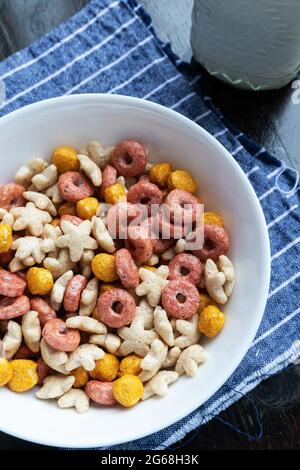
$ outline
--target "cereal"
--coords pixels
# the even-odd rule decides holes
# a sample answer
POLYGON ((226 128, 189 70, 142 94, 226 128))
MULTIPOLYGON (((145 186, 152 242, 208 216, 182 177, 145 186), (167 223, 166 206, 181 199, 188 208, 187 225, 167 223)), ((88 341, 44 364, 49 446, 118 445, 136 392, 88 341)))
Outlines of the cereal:
POLYGON ((176 330, 182 335, 175 338, 175 346, 176 346, 182 349, 186 348, 190 346, 199 342, 200 336, 198 328, 198 314, 194 314, 189 320, 181 320, 183 319, 176 320, 176 330))
POLYGON ((140 216, 141 212, 138 206, 131 204, 127 202, 120 202, 110 208, 107 213, 106 221, 107 227, 109 231, 113 238, 126 239, 127 235, 128 228, 128 224, 136 219, 140 216))
POLYGON ((128 140, 128 141, 125 140, 117 144, 112 153, 111 158, 112 165, 116 168, 119 174, 126 177, 130 177, 139 175, 143 173, 146 167, 147 161, 148 160, 146 152, 143 146, 137 142, 128 140))
POLYGON ((95 361, 104 357, 104 353, 102 349, 92 344, 82 344, 73 352, 69 355, 69 359, 65 365, 66 371, 71 371, 81 366, 86 370, 90 372, 95 369, 96 363, 95 361))
POLYGON ((184 279, 190 282, 195 285, 199 284, 201 280, 203 270, 202 265, 199 259, 193 255, 184 253, 178 254, 170 261, 169 266, 169 280, 178 279, 184 279))
POLYGON ((235 273, 234 268, 232 263, 228 257, 222 254, 219 258, 219 262, 220 270, 224 273, 225 277, 224 291, 228 299, 230 297, 233 291, 234 286, 235 282, 235 273))
POLYGON ((159 371, 144 387, 144 392, 142 400, 146 400, 152 396, 155 395, 162 397, 168 394, 168 386, 177 380, 179 376, 178 372, 170 371, 159 371))
POLYGON ((19 324, 13 321, 9 321, 7 327, 7 331, 3 339, 2 344, 2 354, 6 359, 10 359, 16 354, 20 347, 22 342, 22 332, 21 328, 19 324))
POLYGON ((149 347, 153 340, 157 338, 157 333, 153 330, 145 330, 144 318, 141 316, 134 319, 134 320, 129 327, 123 327, 118 330, 118 335, 124 340, 120 347, 118 351, 121 355, 126 356, 131 353, 134 353, 141 357, 143 357, 147 355, 151 347, 149 347))
POLYGON ((27 313, 30 309, 30 302, 28 297, 24 295, 12 298, 8 297, 3 297, 0 301, 0 320, 8 320, 19 317, 27 313))
POLYGON ((107 188, 108 188, 116 183, 117 175, 117 171, 113 166, 109 165, 108 165, 104 168, 102 176, 102 184, 100 190, 100 194, 103 198, 107 188))
POLYGON ((103 169, 110 159, 113 148, 114 147, 103 147, 100 142, 94 140, 89 142, 87 150, 90 157, 101 169, 103 169))
POLYGON ((203 216, 203 220, 204 224, 217 225, 224 227, 224 223, 222 218, 219 214, 212 212, 204 212, 203 216))
POLYGON ((166 188, 168 183, 168 179, 172 171, 172 166, 168 163, 157 163, 159 164, 154 164, 151 168, 149 172, 149 178, 151 182, 157 185, 161 188, 166 188))
POLYGON ((26 200, 34 203, 36 207, 42 210, 45 210, 54 217, 57 213, 57 211, 55 206, 49 197, 39 192, 33 191, 24 191, 23 196, 26 200))
POLYGON ((165 361, 167 356, 168 348, 163 342, 158 339, 156 339, 151 343, 150 350, 147 354, 142 360, 140 364, 142 371, 139 376, 142 381, 145 382, 151 379, 159 370, 162 366, 165 361))
POLYGON ((16 359, 29 359, 34 357, 36 355, 23 343, 22 343, 16 353, 13 358, 16 359))
MULTIPOLYGON (((76 220, 77 220, 76 214, 77 215, 76 205, 70 202, 65 202, 60 206, 58 210, 58 214, 62 217, 63 216, 72 216, 76 217, 75 221, 76 220)), ((68 218, 64 220, 71 220, 68 218)), ((81 221, 80 222, 79 221, 78 226, 81 221)))
POLYGON ((147 181, 140 181, 134 185, 128 190, 127 197, 128 202, 135 204, 140 204, 148 208, 148 213, 150 216, 151 207, 154 203, 159 205, 162 203, 163 197, 162 193, 156 185, 151 183, 147 181))
POLYGON ((11 247, 12 243, 12 229, 10 225, 1 222, 0 227, 0 253, 7 253, 11 247))
POLYGON ((94 237, 98 243, 101 248, 109 253, 114 253, 116 250, 113 240, 102 219, 99 217, 94 216, 92 219, 92 232, 94 237))
POLYGON ((85 387, 85 386, 89 380, 90 377, 88 371, 87 371, 81 366, 80 366, 70 372, 75 377, 75 381, 73 385, 74 388, 81 388, 85 387))
POLYGON ((131 354, 122 359, 122 360, 120 364, 119 371, 118 375, 121 376, 129 374, 132 375, 137 375, 137 376, 141 373, 142 369, 141 369, 140 365, 142 358, 134 354, 131 354))
POLYGON ((6 385, 11 379, 13 374, 13 370, 11 366, 11 363, 7 361, 7 359, 0 357, 0 387, 2 387, 6 385))
POLYGON ((123 406, 128 408, 133 406, 137 404, 141 399, 143 395, 144 389, 143 384, 140 378, 134 375, 126 374, 128 375, 124 375, 112 383, 112 387, 113 395, 117 402, 123 406))
POLYGON ((43 383, 45 379, 49 374, 50 376, 51 369, 44 361, 41 357, 37 361, 37 369, 38 381, 38 385, 42 386, 43 383))
POLYGON ((27 284, 29 292, 34 295, 45 295, 51 292, 53 285, 53 277, 50 271, 44 268, 31 267, 27 272, 27 284))
POLYGON ((167 354, 167 356, 162 366, 162 368, 169 368, 175 366, 176 363, 181 353, 181 349, 179 347, 175 346, 171 348, 170 348, 167 354))
POLYGON ((91 181, 95 187, 99 187, 101 185, 102 181, 102 172, 98 165, 91 159, 87 156, 83 154, 78 154, 77 156, 80 163, 80 167, 91 181))
POLYGON ((79 161, 77 157, 77 153, 75 149, 71 147, 66 146, 62 146, 55 149, 52 153, 52 163, 56 166, 59 173, 64 173, 68 171, 78 171, 80 166, 79 161))
POLYGON ((175 371, 180 375, 185 374, 189 377, 193 377, 196 375, 198 366, 207 360, 207 356, 205 352, 202 347, 198 344, 194 344, 183 350, 180 355, 175 367, 175 371))
POLYGON ((40 350, 42 358, 46 364, 48 366, 52 369, 62 374, 67 375, 69 371, 66 371, 65 366, 68 360, 68 356, 65 352, 56 350, 50 346, 42 337, 40 344, 40 350))
POLYGON ((52 399, 60 397, 70 390, 74 384, 75 378, 71 375, 67 377, 59 375, 52 375, 47 377, 44 381, 43 385, 40 389, 36 394, 36 397, 42 399, 52 399))
POLYGON ((48 188, 57 182, 57 170, 56 166, 52 164, 52 165, 47 166, 41 173, 37 174, 32 177, 31 181, 35 188, 35 190, 41 191, 46 189, 48 188))
POLYGON ((68 328, 63 320, 57 318, 48 321, 43 328, 42 335, 48 344, 57 350, 65 352, 75 351, 80 343, 80 335, 78 330, 68 328))
POLYGON ((152 329, 154 325, 154 314, 153 316, 154 311, 154 307, 151 306, 146 299, 142 299, 139 303, 136 309, 136 312, 135 319, 142 318, 144 327, 146 329, 152 329))
POLYGON ((82 274, 84 276, 87 278, 89 278, 92 274, 92 272, 91 263, 95 255, 93 250, 84 250, 84 251, 79 263, 82 274))
POLYGON ((11 379, 7 385, 11 391, 15 392, 20 393, 27 391, 33 388, 38 382, 38 376, 36 371, 37 369, 37 365, 34 361, 30 360, 18 359, 20 360, 15 360, 11 361, 11 365, 13 374, 11 379))
POLYGON ((118 404, 114 397, 112 387, 113 389, 113 384, 110 382, 101 382, 96 380, 92 380, 87 383, 85 389, 85 393, 89 396, 91 400, 98 404, 106 406, 112 406, 118 404))
POLYGON ((0 208, 10 211, 11 209, 19 207, 24 205, 24 200, 23 195, 25 188, 18 184, 14 183, 10 183, 0 187, 0 208))
POLYGON ((213 299, 206 293, 200 292, 199 295, 200 300, 199 311, 200 313, 206 306, 211 305, 215 305, 215 303, 213 299))
POLYGON ((224 285, 226 281, 225 275, 223 272, 219 271, 217 266, 212 259, 208 259, 205 264, 204 273, 205 281, 205 285, 209 295, 216 302, 221 304, 225 304, 228 299, 225 293, 224 289, 224 285))
POLYGON ((10 297, 16 297, 21 296, 24 292, 26 286, 26 282, 24 280, 20 279, 20 277, 15 274, 10 273, 10 272, 3 269, 0 269, 0 295, 10 297))
POLYGON ((95 216, 97 212, 99 206, 99 202, 96 198, 92 197, 89 197, 82 199, 76 203, 76 209, 78 216, 82 219, 87 220, 85 219, 91 220, 93 216, 95 216))
POLYGON ((159 304, 163 290, 167 285, 169 281, 167 280, 169 273, 169 268, 166 266, 161 266, 154 272, 150 271, 144 268, 139 268, 139 275, 142 281, 137 287, 135 291, 138 296, 147 296, 148 301, 151 306, 155 307, 159 304))
POLYGON ((91 334, 92 333, 99 335, 106 333, 107 333, 107 329, 105 325, 95 319, 85 316, 75 316, 66 320, 66 326, 69 328, 74 328, 91 334))
POLYGON ((45 252, 43 248, 42 241, 39 237, 26 236, 17 239, 13 241, 12 248, 14 250, 16 250, 15 257, 12 261, 9 267, 11 271, 13 267, 13 270, 17 270, 17 263, 20 263, 20 269, 22 269, 26 266, 32 266, 36 263, 41 264, 45 257, 45 252))
POLYGON ((205 335, 206 337, 211 338, 215 337, 222 329, 224 325, 225 319, 223 312, 217 307, 213 305, 209 305, 204 308, 200 314, 199 319, 199 331, 205 335))
POLYGON ((115 263, 116 261, 116 268, 117 274, 125 288, 134 288, 138 286, 139 282, 139 274, 138 269, 130 253, 127 249, 121 249, 116 252, 115 263))
POLYGON ((197 311, 199 307, 199 294, 197 288, 191 283, 183 279, 175 279, 170 281, 167 286, 163 289, 162 294, 162 304, 164 308, 170 316, 177 318, 185 319, 189 318, 194 315, 197 311))
POLYGON ((96 365, 94 369, 90 373, 91 377, 96 380, 112 382, 117 377, 119 369, 119 362, 115 355, 109 353, 105 353, 104 357, 96 361, 96 365))
POLYGON ((97 306, 98 310, 99 317, 102 322, 108 326, 114 328, 120 328, 131 323, 134 317, 136 309, 136 305, 133 297, 126 291, 122 289, 116 288, 102 294, 99 298, 97 306))
POLYGON ((116 259, 114 255, 103 253, 99 253, 101 254, 96 255, 93 260, 91 266, 93 272, 97 279, 99 279, 105 282, 112 282, 117 280, 118 276, 116 268, 116 259))
POLYGON ((58 404, 59 408, 68 408, 75 407, 76 411, 79 413, 84 413, 88 411, 89 407, 89 398, 87 394, 82 390, 71 389, 58 399, 58 404))
POLYGON ((44 259, 43 264, 45 268, 49 270, 52 274, 54 279, 58 279, 60 277, 68 271, 73 269, 76 263, 72 262, 69 257, 69 252, 68 248, 65 248, 60 250, 58 256, 56 257, 48 257, 44 259))
POLYGON ((14 222, 14 219, 11 213, 6 210, 2 208, 0 208, 0 217, 1 223, 8 225, 9 225, 11 228, 14 222))
POLYGON ((183 170, 176 170, 171 173, 168 178, 168 187, 170 190, 175 189, 180 189, 188 192, 193 194, 197 191, 198 187, 197 183, 195 181, 192 177, 187 171, 183 170))
POLYGON ((56 312, 60 309, 61 304, 63 301, 64 296, 67 286, 69 282, 73 277, 73 271, 69 270, 57 279, 53 286, 53 288, 51 294, 50 301, 51 305, 56 312))
POLYGON ((202 249, 197 250, 193 250, 193 254, 198 257, 200 261, 204 262, 208 259, 212 259, 213 261, 217 261, 220 255, 225 255, 229 248, 229 240, 228 235, 224 228, 218 225, 214 225, 206 224, 204 227, 204 244, 202 249))
POLYGON ((147 260, 146 260, 145 264, 146 266, 143 267, 149 266, 147 267, 153 267, 159 263, 159 257, 155 254, 154 254, 147 260))
POLYGON ((128 236, 125 241, 125 245, 132 255, 134 259, 138 262, 143 263, 147 261, 151 257, 153 253, 153 246, 145 228, 141 226, 130 226, 128 229, 128 236))
POLYGON ((22 321, 22 331, 25 343, 30 350, 35 353, 38 353, 40 348, 41 331, 41 327, 40 322, 38 316, 38 312, 31 310, 24 315, 23 314, 22 321))
POLYGON ((174 346, 174 338, 173 329, 171 324, 168 318, 165 310, 164 310, 159 306, 157 306, 154 311, 154 326, 155 330, 164 341, 167 345, 171 347, 174 346))
POLYGON ((123 202, 127 200, 126 193, 124 187, 118 182, 116 182, 116 183, 108 187, 104 190, 104 198, 106 203, 109 204, 113 205, 119 202, 123 202))
POLYGON ((69 282, 66 288, 63 301, 63 305, 66 312, 75 312, 78 310, 81 296, 82 292, 87 284, 87 280, 84 276, 80 275, 75 275, 69 282))
POLYGON ((59 204, 63 202, 63 198, 60 192, 57 182, 46 189, 45 194, 49 199, 51 199, 54 204, 59 204))
POLYGON ((93 311, 97 304, 98 296, 98 279, 96 278, 92 278, 88 283, 86 287, 83 291, 81 297, 79 313, 79 315, 86 316, 87 316, 91 315, 93 311))
POLYGON ((38 237, 43 234, 44 225, 50 223, 52 219, 49 213, 37 208, 32 202, 28 202, 25 207, 17 207, 11 210, 11 214, 12 214, 15 220, 13 226, 13 230, 18 231, 28 229, 31 235, 38 237))
POLYGON ((25 187, 26 187, 30 184, 32 177, 39 173, 40 173, 49 165, 45 161, 39 158, 31 160, 27 165, 26 165, 19 168, 15 175, 14 179, 15 183, 16 183, 25 187))
POLYGON ((90 182, 86 177, 79 173, 74 171, 69 171, 60 175, 58 182, 59 189, 62 195, 67 202, 75 203, 80 200, 93 195, 94 191, 93 185, 90 182))
POLYGON ((115 334, 111 333, 107 333, 103 334, 92 334, 89 338, 89 343, 94 344, 101 346, 109 352, 113 354, 117 352, 121 344, 121 340, 119 336, 115 334))
POLYGON ((98 246, 97 242, 89 236, 91 232, 91 222, 88 220, 83 221, 78 227, 69 222, 65 220, 61 224, 61 228, 64 234, 57 239, 56 243, 59 248, 68 248, 70 256, 71 261, 75 262, 79 261, 82 256, 85 249, 95 250, 98 246))

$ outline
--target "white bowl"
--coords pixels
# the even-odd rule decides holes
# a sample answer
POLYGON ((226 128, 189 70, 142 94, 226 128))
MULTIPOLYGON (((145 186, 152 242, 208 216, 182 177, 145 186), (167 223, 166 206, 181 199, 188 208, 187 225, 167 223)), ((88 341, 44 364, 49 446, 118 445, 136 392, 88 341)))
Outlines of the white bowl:
POLYGON ((131 409, 91 407, 85 415, 79 415, 73 410, 60 410, 55 402, 38 400, 34 395, 34 391, 24 394, 13 393, 4 388, 0 390, 0 426, 2 431, 20 438, 52 446, 82 448, 112 445, 140 438, 160 430, 184 417, 201 405, 216 392, 235 370, 250 346, 262 318, 267 298, 270 270, 270 255, 268 234, 263 214, 256 196, 245 175, 227 150, 202 128, 180 114, 153 103, 129 97, 113 95, 89 94, 50 99, 28 106, 0 119, 0 148, 2 160, 1 183, 10 182, 19 167, 35 157, 49 158, 51 149, 62 144, 71 145, 79 149, 86 146, 90 139, 98 139, 107 144, 113 144, 124 138, 132 138, 144 143, 151 149, 151 161, 170 161, 174 168, 185 168, 199 181, 200 194, 205 203, 206 210, 212 210, 222 214, 231 240, 230 256, 235 266, 237 283, 232 297, 224 309, 227 318, 223 331, 214 339, 204 344, 210 359, 200 367, 195 378, 181 377, 170 389, 166 398, 148 400, 131 409))

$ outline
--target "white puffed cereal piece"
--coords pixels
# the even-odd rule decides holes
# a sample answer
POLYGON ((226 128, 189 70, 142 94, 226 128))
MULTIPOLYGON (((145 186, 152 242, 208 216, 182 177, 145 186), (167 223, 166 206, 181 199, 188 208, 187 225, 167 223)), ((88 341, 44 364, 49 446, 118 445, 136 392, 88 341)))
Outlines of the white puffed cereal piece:
POLYGON ((153 254, 144 264, 147 266, 155 266, 159 261, 159 257, 157 255, 153 254))
POLYGON ((179 376, 177 372, 171 371, 159 371, 151 380, 144 385, 144 393, 142 399, 143 401, 149 398, 154 395, 160 396, 161 397, 165 396, 168 392, 168 386, 177 380, 179 376))
POLYGON ((103 221, 100 217, 94 216, 92 218, 92 232, 94 237, 100 246, 102 248, 109 253, 114 253, 116 250, 113 240, 103 221))
POLYGON ((164 261, 168 261, 172 260, 175 255, 175 250, 174 246, 171 246, 171 247, 162 253, 161 257, 164 261))
POLYGON ((226 281, 225 275, 223 272, 219 272, 218 268, 214 261, 210 259, 207 259, 204 269, 205 286, 211 298, 217 302, 217 303, 224 304, 227 302, 228 298, 224 290, 224 285, 226 281))
POLYGON ((84 344, 79 346, 76 350, 69 355, 69 359, 65 366, 66 370, 71 371, 81 366, 87 371, 91 371, 96 367, 95 361, 104 357, 104 351, 100 348, 95 345, 91 344, 84 344))
POLYGON ((40 347, 41 331, 41 327, 38 315, 38 312, 31 310, 22 316, 22 331, 25 343, 30 350, 35 353, 39 352, 40 347))
POLYGON ((13 225, 13 230, 18 231, 28 229, 31 235, 38 237, 42 235, 44 225, 50 223, 52 219, 49 213, 45 211, 38 209, 32 202, 28 202, 25 207, 17 207, 13 208, 10 212, 13 216, 15 221, 13 225))
POLYGON ((32 183, 38 191, 41 191, 46 189, 56 183, 58 178, 57 168, 56 165, 52 164, 48 166, 42 171, 42 172, 32 177, 31 181, 32 183))
POLYGON ((90 316, 96 306, 98 298, 98 288, 99 282, 97 278, 92 278, 88 283, 85 288, 82 292, 81 296, 79 314, 81 316, 90 316))
MULTIPOLYGON (((23 262, 15 257, 11 260, 11 261, 8 266, 11 273, 14 273, 19 271, 25 269, 26 266, 25 265, 23 262)), ((35 261, 33 260, 32 267, 35 263, 35 261)))
POLYGON ((176 320, 176 328, 179 333, 181 333, 181 336, 178 336, 175 340, 175 345, 182 349, 190 346, 194 344, 197 344, 200 338, 200 333, 198 328, 198 324, 199 318, 198 314, 194 314, 189 320, 184 320, 180 319, 176 320))
POLYGON ((102 170, 105 167, 109 160, 113 151, 114 147, 103 147, 99 141, 93 140, 89 142, 87 150, 90 157, 102 170))
POLYGON ((67 376, 57 375, 53 375, 45 378, 43 385, 40 389, 36 394, 36 397, 42 399, 52 399, 60 397, 71 389, 75 381, 75 377, 73 375, 67 376))
POLYGON ((141 361, 140 366, 143 371, 139 374, 139 378, 144 382, 150 380, 159 370, 162 366, 166 359, 168 350, 167 346, 159 339, 156 339, 151 343, 150 350, 147 354, 141 361))
POLYGON ((51 305, 54 310, 58 311, 62 303, 65 292, 68 284, 73 277, 74 276, 73 271, 70 270, 65 273, 56 280, 53 286, 53 288, 51 294, 50 301, 51 305))
POLYGON ((181 351, 179 347, 175 346, 168 350, 166 359, 163 364, 162 367, 163 368, 168 368, 173 367, 176 363, 181 353, 181 351))
POLYGON ((154 272, 144 268, 139 268, 139 275, 142 281, 136 288, 135 291, 138 296, 147 296, 148 301, 151 306, 155 307, 159 304, 161 296, 162 291, 169 281, 167 279, 169 275, 169 270, 168 266, 162 265, 154 272))
POLYGON ((7 326, 7 331, 3 339, 2 344, 2 352, 3 356, 7 359, 11 359, 16 353, 21 345, 22 341, 22 333, 21 326, 17 322, 10 320, 7 326))
POLYGON ((42 358, 47 365, 52 369, 65 375, 67 375, 70 373, 65 369, 65 365, 68 360, 68 356, 66 352, 56 350, 51 346, 42 338, 40 342, 40 350, 42 358))
POLYGON ((41 246, 44 252, 49 254, 50 257, 57 257, 59 253, 59 250, 56 245, 56 241, 62 234, 61 230, 59 226, 54 226, 50 224, 46 224, 44 227, 43 232, 43 238, 41 241, 41 246))
POLYGON ((58 183, 56 183, 46 189, 45 194, 47 197, 51 199, 54 204, 59 204, 63 202, 63 197, 59 189, 58 183))
POLYGON ((235 273, 234 268, 232 263, 228 257, 222 254, 219 258, 219 265, 221 270, 224 274, 225 275, 225 279, 224 290, 227 297, 228 298, 230 297, 233 291, 234 286, 235 282, 235 273))
POLYGON ((146 299, 142 299, 139 303, 139 304, 136 308, 136 313, 134 321, 137 319, 141 317, 143 319, 143 323, 144 329, 148 330, 153 328, 154 324, 154 315, 153 317, 154 308, 150 306, 147 300, 146 299))
POLYGON ((101 322, 93 318, 92 318, 85 316, 78 316, 78 315, 67 319, 66 322, 66 326, 70 328, 74 328, 84 332, 98 334, 103 334, 107 332, 107 327, 101 322))
POLYGON ((6 210, 2 208, 0 208, 0 217, 1 223, 6 224, 12 226, 14 222, 14 218, 12 214, 11 214, 6 210))
POLYGON ((24 191, 23 196, 26 200, 34 203, 36 207, 42 210, 46 210, 48 212, 54 217, 57 213, 55 206, 48 196, 39 192, 31 191, 24 191))
POLYGON ((185 252, 187 248, 187 244, 185 240, 185 239, 180 238, 182 239, 178 239, 175 246, 175 253, 178 254, 185 252))
POLYGON ((82 275, 83 275, 87 278, 89 278, 91 276, 92 272, 91 263, 95 255, 94 251, 92 250, 84 250, 83 254, 80 260, 80 267, 82 275))
POLYGON ((69 255, 69 251, 66 247, 65 249, 60 249, 57 257, 54 257, 50 256, 45 258, 43 262, 44 267, 50 271, 55 279, 57 279, 61 276, 66 272, 73 269, 75 267, 76 263, 71 261, 69 255))
POLYGON ((66 248, 69 250, 69 254, 71 261, 78 262, 81 258, 83 254, 85 249, 94 250, 98 249, 98 244, 90 235, 92 226, 91 221, 87 220, 82 221, 78 227, 67 220, 63 220, 61 223, 61 229, 64 234, 56 239, 56 244, 58 248, 66 248))
POLYGON ((145 330, 143 317, 139 317, 134 319, 130 326, 131 327, 123 327, 117 330, 118 335, 124 340, 120 347, 118 351, 121 355, 126 356, 131 353, 134 353, 141 357, 146 356, 149 352, 150 349, 149 346, 158 336, 154 330, 145 330))
POLYGON ((175 371, 180 375, 185 374, 190 377, 196 376, 197 370, 199 365, 207 360, 207 355, 203 348, 199 344, 195 344, 190 346, 182 351, 177 362, 175 367, 175 371))
POLYGON ((119 348, 121 344, 121 340, 119 336, 115 334, 111 333, 107 333, 105 334, 95 334, 91 335, 89 339, 89 343, 94 344, 95 344, 104 348, 108 352, 113 354, 116 353, 119 348))
POLYGON ((154 326, 155 330, 164 341, 167 345, 171 347, 174 346, 174 338, 173 329, 166 312, 162 307, 158 306, 157 306, 154 311, 154 326))
POLYGON ((20 167, 16 173, 14 179, 16 183, 26 187, 30 184, 32 177, 39 173, 41 173, 48 165, 48 163, 42 159, 38 158, 32 160, 25 166, 20 167))
POLYGON ((87 394, 82 390, 78 389, 73 389, 73 388, 69 390, 69 391, 59 398, 58 403, 59 408, 70 408, 75 407, 76 411, 79 413, 84 413, 88 411, 89 407, 89 402, 90 400, 87 394))
POLYGON ((80 163, 81 168, 92 182, 95 187, 99 187, 102 183, 102 174, 101 170, 97 164, 86 155, 84 154, 78 154, 77 157, 80 163))

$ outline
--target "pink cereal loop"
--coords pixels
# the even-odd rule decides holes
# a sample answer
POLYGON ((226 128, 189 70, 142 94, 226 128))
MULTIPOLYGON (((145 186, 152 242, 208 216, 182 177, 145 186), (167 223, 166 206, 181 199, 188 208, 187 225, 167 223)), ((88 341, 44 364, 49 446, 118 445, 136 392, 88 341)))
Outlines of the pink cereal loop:
POLYGON ((146 152, 144 148, 140 143, 133 141, 128 140, 124 140, 117 144, 113 151, 111 158, 111 163, 116 169, 119 175, 127 177, 132 177, 140 175, 145 171, 146 166, 148 158, 146 152))
POLYGON ((121 281, 122 285, 126 288, 134 288, 138 286, 139 282, 139 278, 138 269, 130 253, 127 249, 123 248, 116 252, 116 267, 117 273, 121 281))
POLYGON ((48 321, 45 325, 42 331, 42 335, 47 343, 55 349, 60 351, 69 352, 75 351, 80 343, 81 339, 80 334, 78 330, 74 329, 67 328, 65 323, 63 320, 56 318, 48 321))
POLYGON ((63 303, 64 309, 68 312, 75 312, 78 310, 82 291, 86 286, 87 282, 87 278, 82 275, 75 275, 69 282, 66 289, 64 296, 63 303))
POLYGON ((118 404, 113 395, 112 388, 112 382, 103 382, 95 380, 92 380, 87 383, 85 388, 85 392, 93 402, 103 405, 111 406, 118 404))
POLYGON ((10 183, 0 187, 0 207, 8 211, 13 208, 23 206, 25 205, 25 201, 23 197, 23 192, 24 194, 25 188, 18 184, 14 183, 10 183))
POLYGON ((131 254, 135 260, 140 263, 144 263, 146 261, 152 256, 153 252, 153 246, 147 230, 144 226, 134 226, 128 228, 127 238, 125 241, 125 246, 131 254))
POLYGON ((0 300, 0 320, 8 320, 19 317, 27 313, 30 309, 30 303, 29 299, 26 295, 22 295, 15 298, 9 297, 5 297, 0 300))
POLYGON ((135 315, 136 307, 135 300, 128 292, 123 289, 114 288, 100 295, 97 306, 99 318, 103 323, 112 328, 120 328, 131 323, 135 315))
POLYGON ((11 297, 18 297, 23 294, 26 287, 26 281, 22 279, 16 274, 11 273, 3 269, 0 269, 0 295, 11 297))
POLYGON ((156 205, 160 205, 163 200, 163 195, 160 189, 154 184, 148 181, 142 180, 135 184, 128 190, 127 197, 128 202, 135 204, 140 204, 146 206, 148 210, 148 213, 150 216, 151 206, 156 205))
POLYGON ((162 304, 169 316, 181 319, 187 319, 193 316, 197 311, 199 307, 199 294, 197 288, 191 283, 183 279, 175 279, 170 281, 162 291, 162 304))
POLYGON ((209 224, 204 224, 204 243, 202 249, 192 250, 193 254, 199 258, 203 262, 210 258, 214 261, 218 261, 219 256, 226 254, 229 248, 229 239, 228 235, 226 231, 223 227, 217 225, 209 224))
POLYGON ((190 282, 195 285, 199 284, 202 278, 203 270, 202 264, 198 258, 194 255, 185 253, 181 253, 174 256, 174 258, 170 261, 169 266, 169 280, 178 279, 184 279, 190 282))
POLYGON ((32 310, 37 311, 42 328, 49 320, 54 319, 57 317, 56 313, 48 303, 41 297, 35 297, 30 300, 31 308, 32 310))
POLYGON ((103 169, 102 176, 102 183, 100 189, 100 196, 104 198, 104 194, 105 190, 116 183, 117 175, 117 171, 114 167, 110 165, 105 165, 107 166, 103 169))
POLYGON ((114 239, 117 238, 124 240, 127 236, 128 225, 140 216, 140 210, 138 206, 131 204, 127 202, 119 202, 111 207, 108 211, 106 218, 106 223, 108 230, 110 234, 114 239))
POLYGON ((75 203, 80 200, 84 198, 92 196, 94 192, 94 188, 91 182, 84 176, 81 173, 73 171, 68 171, 68 172, 61 174, 58 181, 58 186, 61 193, 64 199, 69 202, 75 203))

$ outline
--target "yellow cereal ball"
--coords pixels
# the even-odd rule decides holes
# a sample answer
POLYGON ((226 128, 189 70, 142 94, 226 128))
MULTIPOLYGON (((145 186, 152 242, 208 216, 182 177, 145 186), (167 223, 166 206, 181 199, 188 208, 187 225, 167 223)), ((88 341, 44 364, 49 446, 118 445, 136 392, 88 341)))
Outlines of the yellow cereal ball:
POLYGON ((136 376, 140 374, 142 370, 140 366, 140 365, 142 358, 134 354, 130 354, 132 355, 129 355, 123 359, 122 360, 120 364, 119 377, 130 374, 131 375, 136 375, 136 376))
POLYGON ((7 224, 1 223, 0 226, 0 253, 4 253, 8 251, 10 249, 12 242, 12 230, 11 226, 7 224))
POLYGON ((168 163, 161 163, 157 164, 154 164, 151 168, 149 172, 149 176, 150 182, 151 182, 157 185, 161 188, 166 188, 168 184, 168 179, 172 172, 172 168, 170 164, 168 163))
POLYGON ((200 314, 198 328, 199 326, 199 331, 209 338, 212 338, 218 334, 222 330, 225 321, 225 317, 223 313, 216 306, 212 305, 208 305, 208 306, 204 308, 200 314))
POLYGON ((44 268, 31 267, 27 272, 27 282, 28 288, 31 294, 36 295, 44 295, 48 294, 52 290, 53 284, 53 278, 52 273, 48 270, 44 268))
POLYGON ((192 194, 196 192, 198 188, 197 184, 190 174, 187 171, 183 170, 176 170, 171 173, 168 179, 168 187, 170 190, 175 189, 180 189, 188 192, 192 194))
POLYGON ((143 268, 148 270, 154 272, 158 269, 157 268, 153 266, 149 266, 145 265, 141 267, 143 267, 143 268))
POLYGON ((87 197, 77 202, 76 207, 77 212, 78 216, 82 219, 90 219, 95 215, 96 215, 98 207, 99 207, 99 202, 96 198, 92 197, 87 197))
POLYGON ((216 307, 216 304, 212 298, 206 293, 199 293, 200 304, 199 305, 199 312, 200 312, 206 307, 209 305, 215 305, 216 307))
POLYGON ((122 202, 127 200, 127 199, 125 191, 124 186, 119 183, 115 183, 115 184, 105 189, 104 194, 105 203, 113 205, 119 202, 122 202))
POLYGON ((90 371, 90 376, 96 380, 112 382, 117 376, 119 369, 119 362, 115 355, 109 353, 105 353, 104 357, 95 361, 96 365, 95 369, 92 371, 90 371))
POLYGON ((80 167, 80 164, 78 159, 76 150, 71 147, 63 146, 55 149, 52 154, 52 163, 56 165, 59 173, 64 173, 68 171, 79 171, 80 167))
POLYGON ((29 390, 33 388, 38 382, 38 376, 36 371, 37 369, 37 364, 31 360, 20 359, 11 361, 12 372, 12 376, 11 380, 7 384, 10 389, 15 392, 24 392, 29 390))
POLYGON ((83 388, 89 380, 89 373, 81 366, 71 371, 71 374, 75 377, 75 381, 73 385, 74 388, 83 388))
POLYGON ((114 397, 121 405, 128 408, 133 406, 137 404, 142 397, 144 392, 143 384, 140 378, 134 375, 130 374, 126 374, 121 377, 113 382, 112 388, 114 397))
POLYGON ((61 205, 58 210, 58 214, 61 216, 66 215, 71 215, 75 216, 77 215, 76 206, 70 202, 66 202, 61 205))
POLYGON ((116 267, 115 256, 110 254, 100 253, 94 257, 91 264, 92 270, 96 278, 108 283, 115 282, 118 278, 116 267))
POLYGON ((13 375, 13 370, 10 362, 3 358, 0 358, 0 387, 1 387, 7 384, 11 379, 13 375))
POLYGON ((224 225, 223 219, 222 218, 219 214, 212 212, 204 212, 203 216, 204 224, 209 224, 218 225, 223 227, 224 225))
POLYGON ((58 218, 56 218, 51 221, 51 225, 55 227, 59 225, 60 223, 60 219, 58 218))

